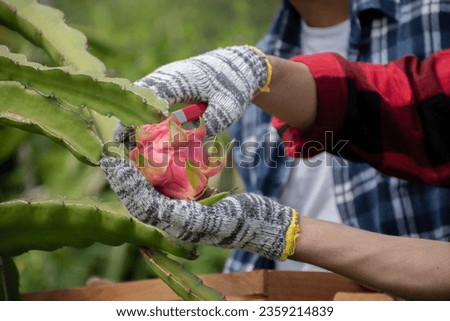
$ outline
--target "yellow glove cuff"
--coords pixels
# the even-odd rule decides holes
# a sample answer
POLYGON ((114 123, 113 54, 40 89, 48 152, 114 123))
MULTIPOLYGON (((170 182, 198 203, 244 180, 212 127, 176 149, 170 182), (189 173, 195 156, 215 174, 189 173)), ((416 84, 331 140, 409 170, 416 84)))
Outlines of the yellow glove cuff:
POLYGON ((280 258, 281 261, 285 260, 294 253, 296 245, 297 239, 298 238, 300 233, 299 216, 296 210, 294 208, 292 211, 292 215, 291 222, 287 230, 285 240, 286 238, 286 242, 285 247, 282 254, 280 258))
POLYGON ((261 91, 259 92, 263 92, 267 93, 271 91, 270 90, 269 86, 271 81, 272 75, 272 66, 269 61, 266 55, 259 49, 253 46, 250 46, 250 48, 263 57, 264 61, 266 62, 267 68, 267 75, 265 83, 259 90, 261 91))

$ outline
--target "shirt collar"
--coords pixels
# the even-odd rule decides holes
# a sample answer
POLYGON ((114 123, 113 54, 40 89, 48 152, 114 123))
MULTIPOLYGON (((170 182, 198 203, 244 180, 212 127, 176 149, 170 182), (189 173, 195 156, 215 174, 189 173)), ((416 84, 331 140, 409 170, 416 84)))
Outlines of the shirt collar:
MULTIPOLYGON (((301 18, 293 6, 286 0, 282 0, 278 11, 267 34, 257 46, 266 53, 275 55, 286 58, 299 54, 301 54, 301 18)), ((349 9, 353 12, 351 19, 355 19, 354 22, 358 21, 357 25, 362 25, 369 18, 371 13, 378 12, 394 20, 399 20, 399 12, 398 8, 400 0, 351 0, 349 9)))
POLYGON ((360 21, 364 18, 364 14, 368 14, 372 11, 377 11, 390 18, 397 21, 399 20, 399 12, 398 7, 401 0, 353 0, 351 2, 352 8, 352 12, 358 17, 360 21))
POLYGON ((294 55, 301 53, 301 42, 300 38, 301 32, 301 19, 298 13, 290 4, 288 0, 283 0, 273 21, 268 32, 258 45, 259 48, 266 53, 276 55, 281 57, 288 58, 294 55))
MULTIPOLYGON (((288 43, 295 47, 300 47, 301 18, 293 6, 289 2, 288 0, 282 0, 278 11, 266 37, 287 43, 288 43)), ((398 21, 400 13, 398 7, 400 3, 400 0, 352 0, 350 3, 350 8, 352 11, 352 16, 356 16, 359 20, 364 19, 364 14, 368 14, 372 11, 378 11, 390 18, 398 21)), ((276 48, 269 48, 272 50, 276 50, 276 48)))

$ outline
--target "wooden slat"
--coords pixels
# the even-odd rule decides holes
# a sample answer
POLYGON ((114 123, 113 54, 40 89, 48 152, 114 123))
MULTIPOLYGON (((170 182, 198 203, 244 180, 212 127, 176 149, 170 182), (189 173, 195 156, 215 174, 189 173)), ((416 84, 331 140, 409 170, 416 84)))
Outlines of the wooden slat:
MULTIPOLYGON (((294 272, 261 270, 259 271, 225 274, 214 274, 199 276, 205 284, 219 291, 225 295, 227 300, 281 300, 285 301, 294 300, 304 301, 309 300, 329 300, 338 299, 343 296, 336 296, 336 293, 357 293, 366 292, 363 288, 352 281, 336 274, 324 272, 294 272)), ((165 283, 158 279, 115 283, 111 283, 94 280, 91 285, 79 288, 31 293, 22 294, 22 300, 64 300, 68 301, 75 300, 111 300, 135 301, 148 300, 162 301, 179 299, 165 283)))
POLYGON ((342 292, 338 292, 334 297, 334 301, 393 301, 396 299, 395 298, 389 295, 382 293, 354 293, 342 292))
MULTIPOLYGON (((156 300, 160 301, 173 300, 179 300, 179 298, 165 283, 158 279, 147 280, 108 284, 95 284, 88 286, 79 288, 40 292, 28 293, 22 295, 22 300, 63 300, 67 301, 78 300, 121 300, 125 301, 130 300, 136 301, 145 300, 156 300)), ((206 285, 218 290, 226 296, 227 300, 264 300, 266 296, 264 292, 264 271, 257 271, 248 273, 218 274, 204 275, 200 277, 206 285)))
POLYGON ((333 273, 325 272, 300 272, 278 271, 268 271, 268 288, 270 289, 268 299, 271 300, 297 300, 301 301, 316 300, 332 300, 337 292, 362 292, 366 290, 351 280, 333 273))

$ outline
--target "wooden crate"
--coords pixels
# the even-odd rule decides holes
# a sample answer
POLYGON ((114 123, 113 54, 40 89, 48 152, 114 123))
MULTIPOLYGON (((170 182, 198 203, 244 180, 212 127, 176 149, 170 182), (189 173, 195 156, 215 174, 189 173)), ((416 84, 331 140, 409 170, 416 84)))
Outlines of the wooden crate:
MULTIPOLYGON (((205 284, 219 291, 225 295, 227 300, 276 300, 287 301, 294 300, 298 301, 321 300, 391 300, 391 297, 383 294, 369 292, 351 280, 333 273, 321 272, 295 272, 263 270, 258 271, 226 274, 214 274, 199 276, 205 284)), ((112 301, 116 300, 129 301, 151 300, 156 301, 179 300, 179 298, 165 283, 158 279, 105 284, 95 284, 79 288, 40 292, 22 294, 22 300, 62 300, 67 301, 76 300, 80 301, 87 300, 105 300, 112 301)))

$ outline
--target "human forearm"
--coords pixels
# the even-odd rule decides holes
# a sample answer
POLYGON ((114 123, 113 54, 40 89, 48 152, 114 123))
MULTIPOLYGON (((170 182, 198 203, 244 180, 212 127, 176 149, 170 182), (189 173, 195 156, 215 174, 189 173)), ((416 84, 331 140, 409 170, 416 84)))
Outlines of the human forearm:
POLYGON ((311 73, 305 64, 295 62, 273 56, 268 56, 268 60, 272 66, 273 75, 270 83, 270 92, 266 93, 261 93, 254 98, 253 102, 267 112, 283 120, 292 127, 305 128, 310 126, 314 123, 317 111, 317 104, 316 83, 311 73))
POLYGON ((300 217, 301 233, 297 243, 296 252, 291 258, 313 264, 348 277, 367 286, 407 299, 450 299, 450 243, 419 239, 407 238, 383 235, 364 231, 337 224, 304 217, 300 217))

